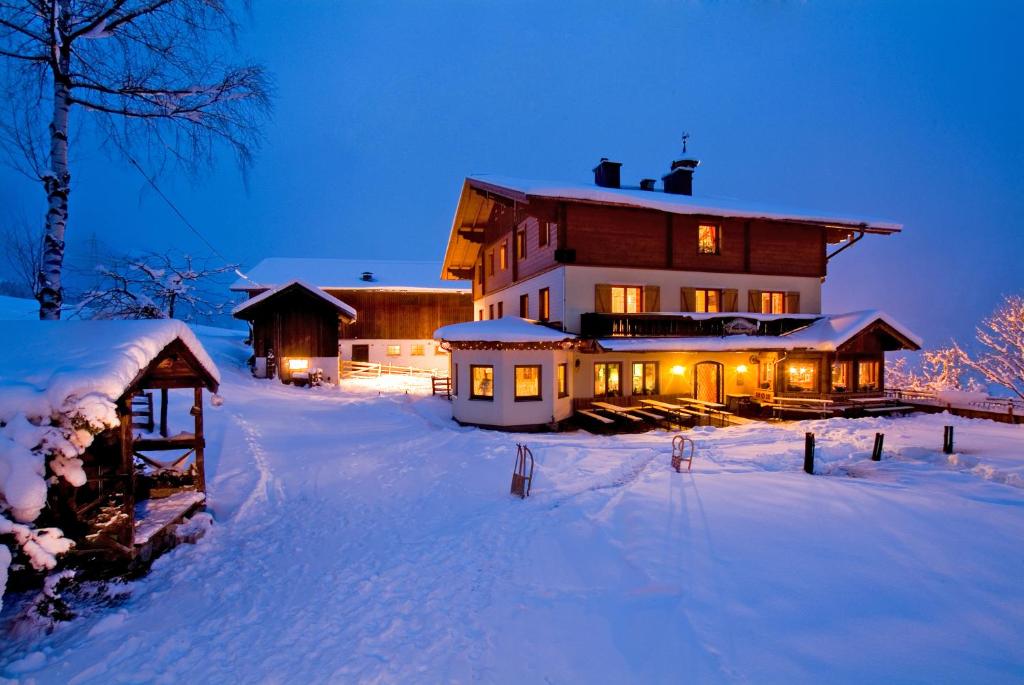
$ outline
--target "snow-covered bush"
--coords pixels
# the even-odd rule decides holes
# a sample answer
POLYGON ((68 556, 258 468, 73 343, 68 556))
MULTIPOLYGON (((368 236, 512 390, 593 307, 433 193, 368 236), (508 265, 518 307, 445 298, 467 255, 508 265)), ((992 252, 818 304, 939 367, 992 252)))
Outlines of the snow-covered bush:
POLYGON ((1024 297, 1017 295, 1006 297, 1001 305, 992 315, 985 319, 977 330, 977 339, 983 349, 979 355, 966 357, 967 365, 991 383, 1006 388, 1018 396, 1024 399, 1024 297))
POLYGON ((938 392, 951 391, 984 392, 984 388, 975 378, 968 376, 969 368, 967 356, 957 344, 954 343, 948 347, 922 351, 919 368, 915 370, 910 365, 906 356, 896 359, 886 365, 886 387, 906 390, 938 392))

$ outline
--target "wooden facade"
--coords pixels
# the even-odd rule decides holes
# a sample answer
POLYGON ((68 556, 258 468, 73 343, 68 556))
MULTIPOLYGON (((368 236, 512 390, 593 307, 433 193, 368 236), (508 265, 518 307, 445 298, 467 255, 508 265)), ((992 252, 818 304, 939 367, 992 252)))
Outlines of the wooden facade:
POLYGON ((241 316, 250 321, 252 326, 254 354, 258 357, 266 357, 271 350, 277 358, 294 357, 328 357, 337 356, 337 347, 339 320, 350 318, 339 314, 339 309, 302 287, 287 288, 244 312, 241 316))
POLYGON ((427 340, 432 338, 435 330, 446 325, 473 319, 472 296, 468 293, 455 291, 447 292, 431 291, 356 289, 335 290, 327 289, 328 293, 354 308, 358 314, 355 321, 342 320, 332 331, 333 343, 336 351, 338 338, 346 339, 427 340))

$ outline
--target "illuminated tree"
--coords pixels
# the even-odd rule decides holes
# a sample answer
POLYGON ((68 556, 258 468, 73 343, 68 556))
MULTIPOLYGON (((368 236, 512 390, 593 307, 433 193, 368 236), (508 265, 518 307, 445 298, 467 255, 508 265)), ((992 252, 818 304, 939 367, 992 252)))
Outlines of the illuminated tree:
POLYGON ((1003 302, 977 329, 977 339, 982 349, 981 353, 975 356, 965 357, 967 365, 990 383, 1006 388, 1024 400, 1024 297, 1013 295, 1004 298, 1003 302))

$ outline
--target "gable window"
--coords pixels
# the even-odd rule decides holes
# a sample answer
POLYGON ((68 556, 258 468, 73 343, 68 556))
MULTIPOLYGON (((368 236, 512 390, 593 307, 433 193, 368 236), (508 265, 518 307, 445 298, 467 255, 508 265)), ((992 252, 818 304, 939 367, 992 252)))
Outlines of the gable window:
POLYGON ((880 391, 880 375, 879 373, 880 365, 878 361, 859 361, 858 366, 857 391, 861 392, 880 391))
POLYGON ((760 292, 761 302, 760 312, 766 314, 782 314, 786 313, 786 293, 777 291, 764 291, 760 292))
POLYGON ((541 365, 518 365, 514 367, 515 381, 515 401, 532 401, 541 400, 541 365))
POLYGON ((594 363, 594 397, 604 397, 621 396, 621 376, 622 366, 620 362, 599 363, 594 363))
POLYGON ((850 383, 851 363, 848 361, 835 361, 831 367, 831 391, 842 393, 850 390, 850 383))
POLYGON ((525 228, 516 232, 517 248, 517 255, 519 259, 524 259, 527 255, 527 239, 526 241, 527 233, 525 228))
POLYGON ((493 366, 489 365, 470 365, 471 387, 470 399, 493 400, 493 366))
POLYGON ((637 362, 632 364, 632 395, 652 395, 657 394, 658 368, 658 362, 637 362))
POLYGON ((538 247, 544 247, 549 244, 552 231, 557 230, 557 224, 553 222, 546 222, 539 225, 538 238, 538 247))
POLYGON ((507 240, 502 242, 499 252, 499 265, 501 270, 506 270, 508 265, 508 261, 507 248, 508 244, 507 240))
POLYGON ((642 302, 642 288, 638 286, 611 286, 611 313, 638 313, 643 311, 642 302))
POLYGON ((562 398, 568 396, 567 382, 568 370, 568 363, 561 363, 557 365, 557 375, 556 379, 557 385, 557 397, 562 398))
POLYGON ((497 304, 497 316, 499 319, 504 317, 503 316, 503 303, 504 302, 500 301, 497 304))
POLYGON ((695 294, 694 311, 698 312, 711 313, 722 312, 721 303, 722 295, 721 290, 713 289, 696 289, 695 294))
POLYGON ((519 316, 525 319, 529 319, 529 298, 528 294, 521 294, 519 300, 519 307, 520 311, 519 316))
POLYGON ((425 344, 412 344, 410 352, 411 356, 425 356, 425 344))
POLYGON ((550 317, 550 293, 549 288, 544 288, 539 290, 539 312, 538 317, 540 321, 548 321, 550 317))
POLYGON ((787 392, 818 392, 818 362, 814 360, 798 360, 786 363, 785 383, 787 392))
POLYGON ((487 253, 488 264, 487 275, 492 276, 495 274, 495 257, 493 249, 487 253))
POLYGON ((698 225, 698 254, 720 254, 720 226, 716 224, 702 224, 698 225))
POLYGON ((401 344, 391 344, 387 345, 386 352, 387 356, 394 357, 401 355, 401 344))

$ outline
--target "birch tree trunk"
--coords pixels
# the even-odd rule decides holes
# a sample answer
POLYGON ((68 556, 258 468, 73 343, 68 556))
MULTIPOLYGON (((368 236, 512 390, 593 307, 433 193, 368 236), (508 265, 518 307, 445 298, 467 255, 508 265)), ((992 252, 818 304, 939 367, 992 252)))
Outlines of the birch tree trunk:
POLYGON ((70 191, 70 176, 68 162, 68 129, 71 104, 70 71, 70 47, 63 38, 67 35, 68 14, 65 0, 54 0, 54 16, 51 23, 54 61, 53 115, 49 126, 50 144, 50 168, 44 173, 42 179, 48 203, 43 248, 42 263, 39 275, 40 320, 55 320, 60 318, 63 299, 62 270, 65 246, 65 233, 68 217, 68 198, 70 191))

